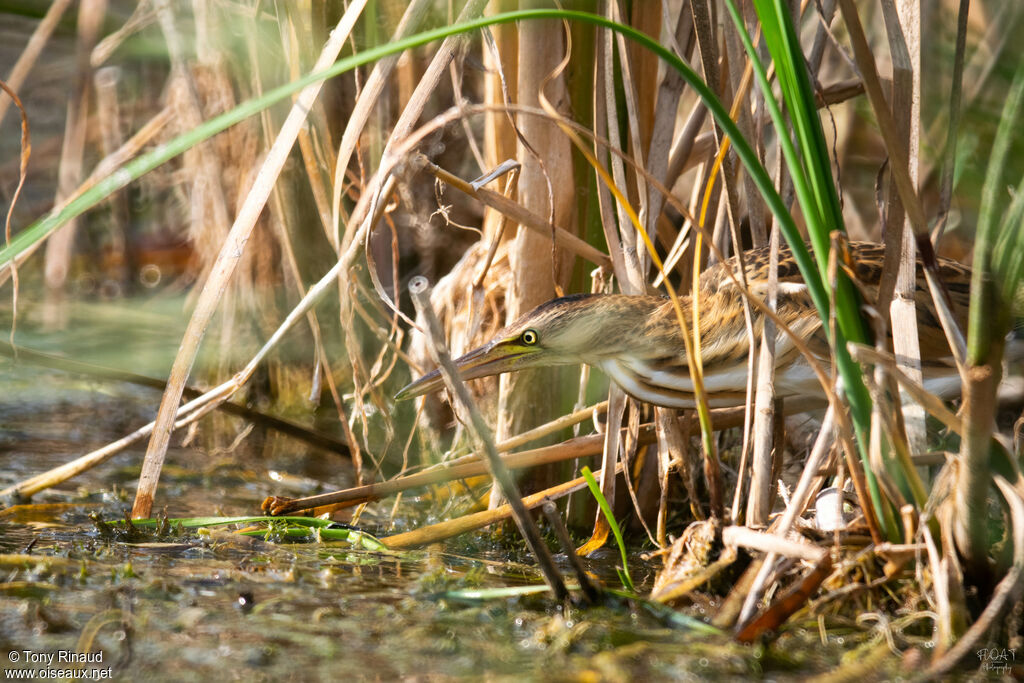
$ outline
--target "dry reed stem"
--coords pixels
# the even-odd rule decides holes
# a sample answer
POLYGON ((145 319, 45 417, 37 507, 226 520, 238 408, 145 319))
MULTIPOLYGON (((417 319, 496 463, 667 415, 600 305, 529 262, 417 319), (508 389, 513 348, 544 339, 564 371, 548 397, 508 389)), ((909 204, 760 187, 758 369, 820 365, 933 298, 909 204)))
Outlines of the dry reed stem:
MULTIPOLYGON (((617 472, 622 462, 620 457, 623 451, 623 437, 619 430, 610 428, 605 431, 602 449, 602 464, 600 476, 597 477, 602 495, 609 501, 615 501, 617 472)), ((611 531, 610 524, 599 508, 596 512, 591 536, 577 552, 585 555, 605 544, 611 531)), ((630 400, 618 385, 613 384, 609 387, 608 400, 608 427, 621 424, 630 400)))
POLYGON ((931 665, 924 675, 929 678, 939 677, 951 671, 958 663, 975 650, 985 635, 996 626, 1001 614, 1019 600, 1024 592, 1024 500, 1012 484, 999 475, 994 475, 994 481, 1006 500, 1011 512, 1013 543, 1013 565, 997 586, 990 600, 977 620, 957 642, 940 658, 931 665))
POLYGON ((923 249, 929 249, 930 253, 922 252, 925 265, 924 272, 938 316, 962 374, 966 345, 962 332, 952 317, 946 314, 945 291, 934 270, 935 261, 929 238, 925 214, 909 171, 908 150, 901 137, 883 92, 873 56, 862 27, 856 7, 852 0, 838 0, 849 33, 855 56, 865 87, 866 94, 874 112, 889 156, 890 171, 919 246, 923 249))
POLYGON ((576 411, 568 415, 558 418, 547 423, 497 443, 498 452, 506 452, 532 441, 545 437, 589 419, 607 411, 608 402, 607 400, 576 411))
MULTIPOLYGON (((309 110, 322 86, 322 81, 305 87, 299 95, 262 165, 255 181, 238 214, 198 300, 175 359, 157 416, 154 430, 143 465, 132 514, 136 518, 150 516, 157 483, 172 431, 176 407, 198 351, 198 346, 237 265, 252 231, 309 110)), ((314 66, 314 71, 320 71, 334 62, 365 5, 365 0, 356 0, 346 11, 314 66)))
POLYGON ((879 366, 884 366, 886 370, 897 382, 906 391, 932 415, 938 419, 948 428, 955 433, 962 436, 963 432, 963 421, 949 410, 940 398, 926 391, 921 384, 908 376, 898 366, 894 357, 890 354, 880 352, 872 347, 850 342, 848 346, 849 353, 857 362, 879 366))
MULTIPOLYGON (((597 183, 597 200, 602 230, 612 263, 612 271, 619 280, 623 293, 637 293, 633 281, 634 275, 627 266, 627 256, 619 236, 615 210, 610 192, 602 183, 597 183)), ((610 105, 605 95, 606 81, 603 68, 606 62, 605 54, 608 48, 606 40, 598 36, 596 41, 594 79, 593 112, 592 129, 594 133, 592 152, 597 158, 605 158, 598 140, 611 136, 608 130, 609 116, 605 108, 610 105)), ((610 104, 614 106, 614 96, 610 104)))
MULTIPOLYGON (((510 504, 505 504, 497 508, 474 513, 411 531, 380 538, 389 548, 398 549, 412 548, 444 540, 506 520, 512 515, 510 504)), ((556 499, 588 487, 585 478, 580 477, 527 496, 522 499, 523 506, 530 509, 542 504, 547 499, 556 499)), ((616 475, 622 472, 622 464, 618 463, 616 475)), ((600 476, 602 472, 594 472, 595 476, 600 476)))
MULTIPOLYGON (((571 144, 549 120, 528 116, 515 122, 520 133, 516 156, 522 165, 516 188, 518 202, 528 211, 547 218, 546 223, 563 226, 575 226, 576 191, 571 182, 552 182, 574 177, 571 144)), ((505 295, 505 323, 511 323, 537 306, 564 292, 572 273, 573 259, 558 259, 555 234, 540 235, 523 225, 515 233, 508 250, 511 279, 505 295)), ((561 108, 567 107, 569 95, 564 73, 571 52, 570 35, 560 22, 526 21, 517 26, 519 53, 516 78, 517 99, 520 104, 545 106, 549 95, 561 108)), ((552 419, 562 394, 556 379, 561 370, 557 368, 537 368, 500 376, 496 432, 501 439, 552 419), (539 385, 548 385, 549 391, 539 394, 532 389, 539 385)), ((491 499, 492 508, 500 502, 499 490, 493 489, 491 499)), ((544 486, 541 479, 534 486, 544 486)))
MULTIPOLYGON (((898 194, 890 182, 885 237, 886 255, 879 287, 877 306, 880 313, 889 312, 894 353, 905 373, 916 381, 922 381, 920 357, 920 343, 914 294, 916 289, 916 247, 912 225, 904 224, 904 212, 898 194)), ((910 176, 915 189, 919 188, 920 159, 921 55, 919 4, 908 0, 900 0, 898 13, 893 0, 884 0, 881 5, 893 62, 892 110, 901 135, 907 140, 910 176)), ((925 416, 922 406, 901 399, 902 416, 905 425, 907 446, 913 451, 923 451, 926 443, 925 416)))
MULTIPOLYGON (((350 446, 354 468, 358 470, 362 465, 362 456, 358 441, 352 432, 329 355, 325 346, 321 327, 315 310, 308 310, 307 317, 312 336, 316 363, 311 384, 310 402, 318 402, 320 395, 320 375, 326 379, 329 391, 347 442, 350 446)), ((277 242, 282 250, 282 268, 300 301, 304 294, 303 280, 291 238, 294 231, 289 229, 289 217, 293 216, 288 209, 291 205, 285 184, 275 183, 270 198, 271 230, 276 229, 277 242)), ((253 70, 252 87, 257 97, 263 94, 261 72, 256 40, 248 40, 249 60, 253 70)), ((265 139, 272 139, 273 127, 270 110, 265 109, 259 113, 265 139)))
POLYGON ((808 543, 790 540, 777 533, 768 533, 760 532, 745 526, 730 526, 722 529, 722 542, 727 546, 742 547, 760 552, 767 553, 771 556, 780 556, 795 559, 816 562, 828 553, 827 549, 808 543))
POLYGON ((157 15, 153 3, 149 0, 144 0, 137 3, 134 11, 124 24, 114 31, 104 37, 96 44, 90 56, 90 63, 95 68, 100 68, 129 37, 153 23, 157 15))
MULTIPOLYGON (((709 0, 690 0, 698 46, 700 50, 701 62, 707 85, 723 102, 732 98, 731 117, 734 121, 739 118, 738 111, 745 100, 745 92, 727 93, 721 79, 717 33, 711 21, 709 0)), ((736 183, 737 177, 735 159, 728 152, 729 146, 719 124, 715 120, 712 125, 719 154, 709 178, 716 178, 719 162, 723 170, 721 177, 721 187, 725 195, 728 224, 734 250, 740 262, 744 280, 743 251, 739 234, 740 200, 736 183)), ((713 179, 704 190, 704 207, 700 216, 703 223, 713 185, 713 179)), ((751 326, 749 305, 744 306, 748 330, 751 326)), ((696 357, 700 365, 699 336, 695 336, 696 357)), ((694 258, 699 258, 700 254, 695 252, 694 258)))
MULTIPOLYGON (((622 291, 627 294, 640 294, 646 292, 645 278, 638 260, 635 237, 630 230, 621 205, 615 204, 609 189, 604 183, 596 182, 604 235, 611 254, 612 268, 622 291)), ((613 38, 610 32, 598 32, 595 62, 594 129, 599 134, 607 131, 609 142, 604 149, 621 151, 613 74, 614 70, 613 38)), ((602 466, 598 480, 602 495, 609 501, 615 501, 616 473, 620 466, 621 437, 617 430, 607 429, 602 451, 602 466)), ((597 509, 590 537, 577 552, 584 554, 604 545, 611 531, 609 523, 603 514, 597 509)), ((607 425, 621 425, 628 401, 624 392, 616 384, 609 386, 607 425)), ((624 187, 625 175, 622 160, 618 154, 611 153, 609 159, 616 182, 624 187)), ((598 136, 594 137, 593 153, 600 154, 598 136)), ((607 12, 613 11, 608 2, 607 12)))
MULTIPOLYGON (((595 107, 595 117, 602 112, 606 115, 598 123, 599 129, 607 131, 609 144, 604 146, 611 154, 609 160, 615 185, 620 188, 612 211, 612 190, 605 182, 597 182, 604 233, 609 249, 617 249, 612 254, 616 277, 624 294, 646 294, 645 264, 649 262, 637 247, 637 236, 627 214, 627 207, 619 200, 627 190, 626 153, 620 138, 614 82, 614 39, 610 32, 603 32, 603 39, 598 37, 598 68, 596 76, 604 96, 595 107)), ((615 501, 615 474, 622 450, 622 437, 610 430, 606 434, 601 461, 600 493, 608 501, 615 501)), ((628 404, 632 412, 636 410, 635 404, 618 385, 612 385, 608 393, 608 424, 621 424, 628 404)), ((604 545, 612 528, 600 510, 595 512, 594 525, 590 540, 577 551, 586 554, 604 545)), ((630 97, 626 105, 635 108, 634 91, 628 81, 630 61, 621 41, 618 45, 623 71, 624 86, 630 97)), ((613 18, 617 12, 615 1, 609 1, 607 11, 613 18)), ((629 159, 634 170, 644 168, 634 160, 629 159)), ((642 147, 634 146, 634 152, 642 155, 642 147)), ((667 435, 658 438, 663 441, 671 436, 667 435)), ((627 120, 636 122, 635 116, 627 120)), ((664 425, 663 430, 672 428, 664 425)))
MULTIPOLYGON (((654 70, 662 72, 662 79, 657 89, 652 128, 646 156, 647 162, 646 169, 663 184, 667 185, 668 169, 678 106, 683 90, 685 81, 677 71, 659 63, 654 70)), ((654 185, 647 187, 648 194, 645 203, 646 213, 645 228, 649 234, 656 234, 665 199, 654 185)), ((671 43, 686 42, 685 38, 692 30, 691 14, 686 11, 685 5, 681 4, 674 30, 674 36, 668 31, 672 26, 667 15, 668 9, 664 4, 662 8, 665 15, 665 33, 671 43)))
MULTIPOLYGON (((342 223, 340 213, 342 191, 344 186, 344 177, 353 153, 357 147, 359 139, 389 77, 402 55, 398 54, 383 58, 375 63, 373 68, 357 98, 346 124, 339 146, 335 164, 331 206, 331 229, 328 234, 329 241, 340 254, 341 240, 338 231, 342 223)), ((414 0, 409 4, 390 39, 394 41, 410 35, 418 29, 430 4, 429 0, 414 0)))
MULTIPOLYGON (((637 168, 647 169, 645 158, 646 147, 643 143, 643 138, 649 135, 651 107, 648 103, 648 97, 653 94, 647 87, 651 75, 643 72, 641 54, 626 43, 625 36, 615 32, 613 36, 617 49, 626 113, 628 144, 621 147, 630 165, 629 173, 625 175, 623 183, 615 182, 623 196, 638 206, 638 215, 646 215, 648 195, 644 176, 635 172, 637 168)), ((622 0, 609 0, 608 5, 611 20, 623 23, 622 0)), ((640 277, 644 279, 651 263, 649 255, 642 249, 638 249, 637 257, 640 277)), ((620 232, 638 230, 637 226, 628 222, 619 224, 620 232)), ((644 16, 642 9, 637 7, 637 12, 644 16)), ((639 230, 645 229, 641 220, 639 230)))
POLYGON ((835 14, 835 0, 820 0, 815 3, 819 22, 815 32, 814 40, 807 60, 810 71, 817 78, 820 72, 826 47, 830 39, 836 44, 830 26, 835 14))
MULTIPOLYGON (((621 139, 619 116, 614 78, 615 69, 614 52, 615 39, 611 31, 602 31, 597 39, 600 43, 598 54, 604 60, 600 62, 599 77, 603 76, 604 111, 607 119, 601 123, 608 136, 608 144, 604 147, 610 153, 609 164, 614 185, 624 191, 627 186, 627 179, 624 161, 627 157, 621 139)), ((615 206, 615 220, 605 224, 606 237, 617 228, 618 234, 609 244, 620 244, 624 270, 616 272, 623 293, 634 295, 647 293, 644 263, 648 263, 642 249, 638 249, 637 238, 624 206, 613 199, 604 183, 598 181, 599 197, 610 207, 615 206)), ((609 2, 608 12, 611 17, 613 2, 609 2)))
MULTIPOLYGON (((676 113, 684 85, 683 79, 675 70, 659 65, 663 75, 658 90, 653 126, 647 151, 648 171, 664 185, 671 187, 684 164, 676 161, 689 156, 700 124, 684 129, 682 136, 686 141, 686 150, 673 157, 678 147, 672 141, 676 118, 676 113)), ((688 451, 678 422, 675 418, 676 411, 655 407, 658 442, 658 468, 660 492, 655 535, 656 545, 661 548, 668 547, 667 529, 669 480, 672 463, 679 463, 681 475, 691 500, 691 507, 699 511, 699 505, 695 505, 697 498, 692 479, 691 464, 687 461, 688 451)), ((689 54, 694 46, 692 15, 682 3, 679 8, 674 37, 666 31, 677 52, 689 54), (679 47, 679 41, 688 45, 687 51, 679 47)), ((647 188, 645 228, 649 234, 657 234, 665 198, 653 183, 647 188)), ((663 6, 665 26, 671 26, 667 7, 663 6)), ((699 101, 702 122, 705 110, 699 101)), ((625 265, 619 255, 620 270, 625 265)), ((603 194, 607 195, 609 190, 602 188, 603 194)), ((609 213, 602 208, 603 215, 609 213)), ((604 217, 610 221, 610 214, 604 217)))
MULTIPOLYGON (((58 171, 58 183, 54 203, 59 204, 72 193, 81 180, 89 114, 91 71, 88 57, 97 39, 106 10, 106 0, 83 0, 79 7, 76 32, 76 69, 73 87, 69 95, 65 129, 58 171)), ((48 326, 63 327, 65 312, 60 304, 71 261, 78 220, 73 219, 49 236, 45 248, 44 280, 46 285, 48 306, 44 309, 44 317, 48 326)))
MULTIPOLYGON (((121 126, 121 113, 117 96, 117 89, 120 78, 120 69, 116 67, 104 67, 96 70, 94 78, 97 104, 97 117, 101 131, 102 151, 105 156, 111 154, 123 145, 124 138, 121 126)), ((116 275, 119 285, 126 284, 129 276, 127 270, 129 266, 128 237, 130 214, 129 198, 125 192, 115 192, 107 200, 111 208, 111 228, 110 233, 111 247, 118 265, 116 275)))
MULTIPOLYGON (((739 114, 735 118, 737 127, 746 139, 751 142, 763 161, 765 153, 762 137, 757 132, 762 129, 755 124, 750 111, 755 105, 760 115, 764 116, 763 94, 759 88, 751 91, 753 76, 753 67, 746 55, 738 29, 733 22, 727 20, 724 24, 724 48, 728 63, 730 79, 734 86, 734 105, 737 99, 743 104, 733 109, 739 114), (747 100, 753 97, 753 103, 747 100)), ((750 173, 742 173, 746 214, 748 219, 752 248, 767 246, 770 237, 767 228, 768 209, 750 173)), ((811 61, 812 74, 818 74, 811 61)))
POLYGON ((825 463, 832 445, 832 432, 835 425, 834 406, 829 405, 819 431, 819 435, 815 442, 804 466, 798 484, 790 496, 789 502, 777 526, 776 532, 780 534, 788 533, 796 519, 803 513, 812 498, 817 493, 815 484, 820 485, 820 472, 825 463))
MULTIPOLYGON (((439 465, 425 471, 396 478, 387 481, 354 487, 340 491, 295 499, 269 498, 264 503, 264 509, 273 515, 291 514, 296 511, 341 504, 350 505, 356 502, 377 500, 409 489, 489 474, 488 465, 477 453, 452 462, 439 465)), ((568 440, 559 444, 505 455, 500 459, 508 469, 522 469, 600 454, 604 436, 600 435, 589 435, 568 440)), ((654 429, 648 428, 642 432, 641 440, 644 444, 654 440, 654 429)))
MULTIPOLYGON (((773 322, 765 319, 758 352, 754 406, 753 445, 751 456, 751 485, 748 500, 746 522, 754 526, 767 526, 772 503, 773 445, 776 452, 776 457, 780 457, 784 444, 773 444, 773 433, 772 426, 775 415, 775 395, 774 379, 776 330, 773 322)), ((773 311, 777 309, 779 245, 780 237, 777 225, 773 225, 771 233, 766 305, 773 311)), ((736 511, 744 473, 742 462, 748 454, 744 447, 741 461, 733 510, 736 511)), ((753 329, 748 317, 748 329, 752 335, 753 329)), ((751 342, 751 355, 756 344, 751 342)))
MULTIPOLYGON (((765 526, 771 505, 772 471, 771 446, 774 409, 774 358, 775 326, 770 320, 765 322, 760 351, 761 364, 755 374, 755 350, 757 346, 750 303, 744 298, 743 309, 749 344, 748 362, 750 371, 747 389, 748 402, 754 392, 754 432, 756 441, 752 455, 752 479, 747 514, 748 519, 757 526, 765 526)), ((725 168, 722 179, 732 243, 741 267, 741 280, 746 286, 746 276, 741 239, 738 229, 739 200, 735 183, 736 165, 728 150, 730 142, 722 138, 720 127, 715 123, 714 133, 719 144, 719 150, 704 191, 701 219, 703 223, 710 197, 710 189, 721 165, 725 168)), ((728 41, 724 58, 738 78, 732 97, 730 117, 738 122, 745 119, 748 125, 744 131, 751 130, 747 103, 754 69, 739 45, 738 31, 726 29, 727 38, 731 36, 736 59, 729 59, 728 41), (739 67, 740 61, 745 65, 741 77, 739 67)), ((751 426, 749 412, 743 431, 741 463, 733 503, 733 520, 738 519, 739 498, 742 492, 751 426)), ((769 308, 775 310, 778 238, 775 234, 766 302, 769 308)), ((699 39, 701 27, 710 21, 706 8, 692 3, 699 39)), ((758 193, 753 191, 753 181, 749 174, 744 174, 749 204, 758 205, 758 193)), ((756 235, 756 226, 751 224, 755 247, 764 242, 764 234, 756 235)), ((714 57, 716 44, 714 40, 704 39, 710 57, 714 57)), ((701 52, 705 70, 713 69, 701 52)), ((699 291, 695 275, 693 290, 699 291)), ((723 207, 719 205, 720 218, 723 207)))
MULTIPOLYGON (((953 611, 950 597, 949 584, 951 577, 948 558, 941 556, 928 524, 922 523, 921 528, 927 552, 928 564, 931 574, 931 582, 934 594, 934 601, 936 616, 935 636, 937 653, 944 653, 954 644, 956 637, 954 626, 953 611)), ((921 563, 918 563, 919 585, 925 585, 921 563)))

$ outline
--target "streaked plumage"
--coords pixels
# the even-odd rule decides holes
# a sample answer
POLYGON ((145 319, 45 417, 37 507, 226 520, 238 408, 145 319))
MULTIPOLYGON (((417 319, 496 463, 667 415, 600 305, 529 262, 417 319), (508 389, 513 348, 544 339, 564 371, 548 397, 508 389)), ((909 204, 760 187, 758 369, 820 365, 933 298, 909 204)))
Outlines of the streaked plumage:
MULTIPOLYGON (((533 367, 585 363, 600 369, 634 398, 665 407, 689 408, 694 406, 693 389, 680 328, 670 300, 654 296, 598 295, 578 294, 548 301, 496 334, 491 341, 456 360, 463 378, 470 379, 533 367)), ((727 268, 739 273, 738 259, 733 258, 708 269, 699 280, 701 344, 705 387, 711 407, 741 406, 746 399, 749 342, 743 310, 742 294, 727 275, 727 268)), ((777 315, 825 362, 828 356, 824 330, 790 251, 780 249, 777 315)), ((936 317, 919 260, 916 300, 922 361, 927 387, 947 395, 958 388, 945 337, 936 317)), ((821 394, 821 386, 790 337, 779 331, 776 342, 776 394, 781 397, 821 394)), ((869 298, 875 298, 882 269, 883 246, 869 243, 849 243, 854 273, 869 298)), ((958 322, 965 325, 971 270, 949 259, 939 259, 940 276, 949 292, 958 322)), ((770 252, 766 248, 744 252, 748 285, 753 293, 763 296, 767 285, 770 252)), ((436 371, 403 388, 397 398, 409 398, 439 389, 443 385, 436 371)), ((683 309, 688 327, 692 326, 690 297, 683 297, 683 309)), ((763 332, 763 317, 754 310, 755 334, 759 339, 763 332)))

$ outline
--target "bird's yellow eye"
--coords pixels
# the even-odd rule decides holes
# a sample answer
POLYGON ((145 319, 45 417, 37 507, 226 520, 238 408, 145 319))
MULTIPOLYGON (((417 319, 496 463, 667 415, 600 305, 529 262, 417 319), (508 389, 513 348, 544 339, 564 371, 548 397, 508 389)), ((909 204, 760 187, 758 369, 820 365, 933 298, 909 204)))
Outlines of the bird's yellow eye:
POLYGON ((523 343, 527 345, 534 345, 538 340, 538 334, 533 329, 528 329, 522 333, 520 338, 523 343))

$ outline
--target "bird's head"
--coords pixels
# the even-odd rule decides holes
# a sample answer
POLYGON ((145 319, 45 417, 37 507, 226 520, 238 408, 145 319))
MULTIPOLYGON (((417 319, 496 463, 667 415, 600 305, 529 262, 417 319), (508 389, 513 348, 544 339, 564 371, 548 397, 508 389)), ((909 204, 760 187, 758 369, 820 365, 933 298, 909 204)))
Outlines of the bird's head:
MULTIPOLYGON (((595 364, 611 355, 622 352, 627 338, 625 331, 642 323, 642 314, 621 295, 576 294, 547 301, 500 331, 486 344, 467 353, 454 361, 462 379, 467 380, 530 368, 584 363, 595 364)), ((403 388, 395 397, 400 400, 428 394, 441 388, 444 384, 439 371, 435 370, 403 388)))

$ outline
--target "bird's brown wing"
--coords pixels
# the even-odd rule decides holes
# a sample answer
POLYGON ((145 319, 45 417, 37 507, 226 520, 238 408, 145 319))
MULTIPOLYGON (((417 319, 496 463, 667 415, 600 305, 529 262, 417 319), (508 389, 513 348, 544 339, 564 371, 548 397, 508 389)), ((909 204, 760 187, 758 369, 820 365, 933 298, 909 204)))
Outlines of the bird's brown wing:
MULTIPOLYGON (((922 362, 940 362, 951 355, 924 276, 923 263, 919 256, 917 263, 915 298, 922 362)), ((847 266, 871 305, 876 301, 884 260, 884 245, 867 242, 849 242, 849 262, 847 266)), ((971 269, 951 259, 938 258, 939 278, 948 293, 952 312, 962 330, 966 329, 970 291, 971 269)), ((770 248, 764 247, 743 252, 744 261, 748 284, 754 292, 762 291, 767 280, 770 263, 770 248)), ((701 287, 708 292, 734 286, 727 273, 739 274, 739 261, 735 256, 707 269, 701 276, 701 287)), ((780 283, 795 285, 803 284, 803 278, 788 246, 780 246, 778 278, 780 283)), ((799 293, 791 288, 791 296, 799 293)))

